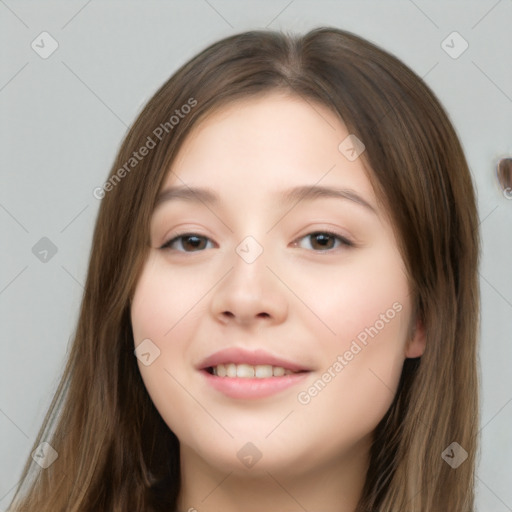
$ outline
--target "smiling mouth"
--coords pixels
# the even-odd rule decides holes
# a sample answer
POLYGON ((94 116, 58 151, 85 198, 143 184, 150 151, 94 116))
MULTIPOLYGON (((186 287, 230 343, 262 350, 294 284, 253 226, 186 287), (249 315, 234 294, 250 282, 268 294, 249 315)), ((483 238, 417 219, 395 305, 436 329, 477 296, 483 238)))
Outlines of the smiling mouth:
POLYGON ((218 377, 237 378, 259 378, 261 379, 275 377, 282 377, 288 375, 302 373, 307 373, 303 370, 299 371, 293 371, 280 366, 266 365, 268 364, 258 365, 252 365, 244 363, 240 364, 230 363, 220 364, 213 367, 208 367, 204 369, 210 374, 218 377))

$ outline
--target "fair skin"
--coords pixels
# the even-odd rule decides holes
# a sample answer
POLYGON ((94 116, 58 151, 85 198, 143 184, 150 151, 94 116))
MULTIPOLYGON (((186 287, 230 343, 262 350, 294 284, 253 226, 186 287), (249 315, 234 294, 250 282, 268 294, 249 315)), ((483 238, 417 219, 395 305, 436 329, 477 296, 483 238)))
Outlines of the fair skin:
POLYGON ((360 158, 350 161, 337 147, 349 134, 337 116, 322 105, 276 93, 228 104, 195 126, 181 148, 162 189, 173 186, 210 188, 219 198, 215 204, 179 199, 165 200, 156 207, 151 222, 151 248, 132 300, 131 313, 135 346, 149 338, 161 353, 148 367, 137 361, 145 386, 161 416, 180 441, 182 481, 177 510, 268 512, 310 510, 353 512, 363 488, 373 431, 392 403, 405 358, 421 356, 426 341, 420 324, 411 336, 412 308, 404 266, 389 217, 377 200, 360 158), (251 350, 260 349, 309 369, 300 382, 263 398, 233 398, 213 387, 196 366, 217 350, 235 346, 251 350), (283 191, 299 185, 333 187, 354 192, 370 206, 348 198, 295 199, 289 204, 276 197, 283 191), (250 235, 264 251, 250 263, 240 256, 236 247, 250 235), (250 467, 242 463, 237 453, 250 441, 262 457, 250 467), (365 327, 373 333, 363 345, 365 327), (313 234, 335 232, 334 237, 313 234), (194 233, 197 238, 175 236, 194 233))

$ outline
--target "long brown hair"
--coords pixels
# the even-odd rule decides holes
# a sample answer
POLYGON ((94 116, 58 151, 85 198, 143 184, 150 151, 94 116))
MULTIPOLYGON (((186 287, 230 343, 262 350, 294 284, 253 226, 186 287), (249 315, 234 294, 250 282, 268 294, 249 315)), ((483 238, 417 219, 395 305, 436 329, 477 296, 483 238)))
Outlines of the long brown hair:
POLYGON ((180 68, 152 97, 132 126, 120 147, 108 180, 97 195, 103 196, 95 228, 85 290, 69 359, 56 394, 33 448, 46 440, 59 455, 47 469, 41 469, 29 457, 10 510, 38 512, 125 512, 174 510, 180 485, 178 440, 159 415, 144 387, 136 362, 130 318, 130 301, 149 248, 149 223, 158 192, 184 138, 200 119, 231 101, 277 90, 328 106, 367 147, 361 157, 378 196, 390 213, 410 282, 416 314, 426 330, 427 346, 421 358, 406 359, 396 398, 375 432, 368 472, 358 511, 399 512, 472 511, 478 423, 477 336, 479 325, 479 294, 477 272, 479 257, 478 221, 473 184, 461 145, 445 111, 425 82, 395 57, 354 34, 334 28, 318 28, 301 37, 270 31, 253 31, 231 36, 210 46, 180 68), (455 469, 441 455, 454 441, 467 452, 467 459, 455 469), (150 149, 142 159, 131 160, 142 145, 150 149))

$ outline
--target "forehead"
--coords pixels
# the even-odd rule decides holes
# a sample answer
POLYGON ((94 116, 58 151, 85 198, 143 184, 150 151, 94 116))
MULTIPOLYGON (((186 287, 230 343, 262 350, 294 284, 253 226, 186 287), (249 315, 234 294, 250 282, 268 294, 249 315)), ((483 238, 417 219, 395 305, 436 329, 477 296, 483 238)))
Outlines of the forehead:
POLYGON ((232 149, 237 145, 242 145, 245 152, 253 148, 255 153, 263 144, 268 149, 280 149, 282 153, 289 149, 304 151, 313 146, 326 146, 348 133, 340 117, 326 106, 314 100, 277 92, 273 92, 234 100, 219 106, 199 121, 190 132, 180 153, 186 152, 187 148, 200 142, 206 147, 209 141, 221 142, 232 149))
POLYGON ((172 187, 206 187, 217 191, 221 199, 236 196, 268 196, 279 190, 284 191, 296 186, 318 186, 350 189, 367 198, 368 202, 375 200, 374 193, 361 159, 349 160, 340 148, 340 144, 347 139, 349 133, 338 115, 320 103, 280 93, 273 93, 233 101, 215 110, 195 125, 183 143, 162 186, 162 190, 172 187))

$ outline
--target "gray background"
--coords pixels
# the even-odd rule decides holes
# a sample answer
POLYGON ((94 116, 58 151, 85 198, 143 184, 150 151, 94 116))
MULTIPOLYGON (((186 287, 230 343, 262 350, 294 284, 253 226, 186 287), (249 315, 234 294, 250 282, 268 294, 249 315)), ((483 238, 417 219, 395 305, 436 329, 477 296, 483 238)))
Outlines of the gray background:
MULTIPOLYGON (((228 0, 109 2, 90 1, 30 2, 0 0, 0 30, 2 62, 0 73, 0 119, 1 161, 0 216, 1 233, 0 296, 2 367, 0 378, 0 511, 5 511, 59 378, 78 315, 94 222, 100 202, 91 193, 104 182, 123 135, 145 102, 178 66, 215 40, 245 30, 263 27, 303 32, 320 25, 332 25, 355 32, 398 56, 427 81, 446 107, 461 138, 477 187, 483 243, 481 270, 482 319, 480 359, 482 383, 482 440, 477 477, 478 511, 506 512, 512 510, 512 440, 511 330, 512 302, 512 200, 507 200, 497 185, 495 169, 498 158, 512 155, 512 0, 442 2, 421 0, 387 1, 318 1, 284 0, 239 2, 228 0), (468 42, 469 48, 456 59, 446 53, 441 43, 455 30, 468 42), (44 60, 30 46, 46 30, 60 45, 53 54, 44 60), (43 263, 31 250, 43 236, 51 240, 58 250, 43 263)), ((448 39, 452 53, 461 50, 461 41, 448 39)))

